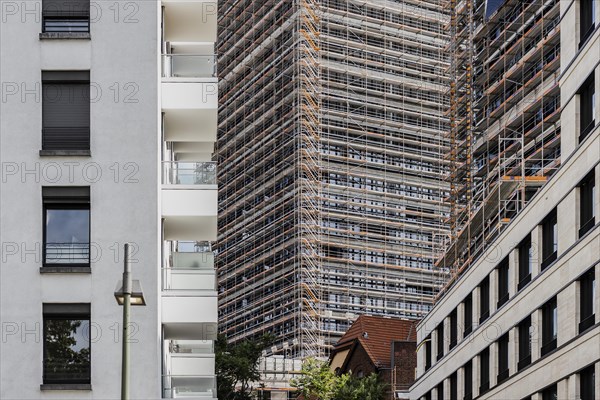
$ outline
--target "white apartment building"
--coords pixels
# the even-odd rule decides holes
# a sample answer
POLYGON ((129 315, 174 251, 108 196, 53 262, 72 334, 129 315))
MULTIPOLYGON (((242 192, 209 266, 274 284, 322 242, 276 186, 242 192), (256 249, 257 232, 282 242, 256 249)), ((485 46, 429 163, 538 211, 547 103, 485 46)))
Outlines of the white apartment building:
POLYGON ((561 127, 561 166, 483 254, 457 278, 419 325, 417 336, 419 342, 417 380, 411 388, 411 399, 581 399, 588 400, 600 398, 600 294, 597 289, 600 278, 600 119, 600 8, 597 0, 560 1, 561 68, 560 75, 561 127))
POLYGON ((80 0, 2 1, 0 30, 0 162, 2 173, 0 185, 0 314, 2 337, 0 344, 0 399, 119 399, 121 376, 122 311, 113 294, 123 271, 123 244, 132 243, 132 270, 143 291, 146 306, 131 308, 131 399, 178 398, 217 399, 213 344, 217 331, 217 299, 213 256, 210 245, 217 235, 217 192, 215 163, 211 161, 217 127, 217 82, 215 66, 216 6, 214 2, 183 0, 112 2, 80 0))

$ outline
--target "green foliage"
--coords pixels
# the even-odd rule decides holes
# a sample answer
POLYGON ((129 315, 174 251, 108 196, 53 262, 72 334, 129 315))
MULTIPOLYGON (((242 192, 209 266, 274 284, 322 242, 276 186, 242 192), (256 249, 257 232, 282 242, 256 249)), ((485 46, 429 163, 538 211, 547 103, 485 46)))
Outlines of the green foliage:
POLYGON ((330 368, 328 363, 312 359, 308 359, 303 364, 301 377, 292 380, 291 385, 297 389, 299 395, 306 400, 383 400, 385 395, 386 387, 385 383, 380 382, 377 374, 372 374, 366 377, 362 378, 355 377, 349 374, 336 375, 330 368))
POLYGON ((215 347, 217 386, 217 392, 220 400, 251 400, 252 384, 260 379, 260 374, 258 370, 258 362, 263 350, 273 344, 275 338, 271 335, 267 335, 255 340, 245 340, 238 343, 232 344, 228 342, 225 336, 219 335, 215 347))

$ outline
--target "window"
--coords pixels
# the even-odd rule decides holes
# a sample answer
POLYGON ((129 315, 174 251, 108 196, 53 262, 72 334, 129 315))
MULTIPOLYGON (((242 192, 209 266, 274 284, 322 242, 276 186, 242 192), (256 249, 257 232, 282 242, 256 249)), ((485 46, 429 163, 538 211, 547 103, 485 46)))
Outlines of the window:
POLYGON ((451 349, 455 347, 457 343, 458 337, 458 321, 457 310, 456 308, 451 312, 450 317, 450 339, 449 348, 451 349))
POLYGON ((543 270, 553 263, 557 258, 557 251, 558 245, 557 241, 558 237, 557 226, 557 219, 556 208, 543 220, 542 225, 542 260, 541 269, 543 270))
POLYGON ((454 372, 454 373, 450 375, 450 399, 453 400, 457 400, 458 398, 458 387, 457 372, 454 372))
POLYGON ((429 336, 425 339, 425 370, 427 371, 431 366, 432 362, 431 341, 431 335, 427 335, 429 336))
POLYGON ((581 277, 579 281, 580 287, 580 313, 579 334, 585 331, 595 324, 595 305, 596 291, 595 270, 593 267, 581 277))
POLYGON ((487 277, 479 284, 480 304, 480 317, 479 322, 480 324, 488 318, 490 314, 490 302, 489 277, 487 277))
POLYGON ((527 237, 519 244, 518 249, 519 278, 518 287, 519 290, 523 288, 525 285, 531 281, 532 267, 532 248, 531 235, 527 235, 527 237))
POLYGON ((90 0, 42 0, 42 32, 54 33, 89 32, 90 24, 90 0))
POLYGON ((555 384, 547 388, 542 391, 542 400, 558 400, 557 391, 557 385, 555 384))
POLYGON ((432 395, 431 391, 429 392, 427 392, 424 396, 424 400, 430 400, 432 399, 432 395))
POLYGON ((509 300, 509 263, 508 258, 505 258, 500 264, 497 268, 497 274, 498 282, 497 280, 498 288, 498 298, 497 307, 499 308, 509 300))
POLYGON ((489 348, 484 349, 479 355, 480 359, 480 384, 479 393, 482 394, 488 390, 490 386, 489 377, 490 373, 489 358, 489 348))
POLYGON ((580 104, 580 129, 579 142, 582 142, 593 129, 595 125, 595 103, 596 99, 595 92, 595 84, 594 73, 592 73, 590 77, 583 83, 578 92, 580 104))
POLYGON ((56 266, 89 267, 90 263, 90 196, 89 187, 53 187, 42 187, 44 221, 43 238, 43 267, 56 266))
POLYGON ((463 300, 464 314, 464 332, 463 337, 465 337, 472 332, 472 327, 473 323, 472 319, 473 315, 472 300, 472 294, 470 294, 463 300))
POLYGON ((42 71, 42 149, 51 151, 60 150, 90 150, 90 75, 89 71, 42 71))
POLYGON ((518 357, 519 359, 517 367, 519 371, 523 369, 531 363, 532 343, 532 333, 533 328, 531 322, 531 317, 528 317, 519 323, 518 328, 518 357))
POLYGON ((580 398, 587 400, 595 400, 595 366, 592 364, 591 366, 585 369, 580 372, 580 398))
POLYGON ((542 309, 542 341, 541 354, 542 356, 546 355, 557 348, 557 303, 555 297, 544 305, 542 309))
POLYGON ((444 325, 443 321, 438 325, 437 330, 437 360, 439 360, 443 357, 444 353, 444 325))
POLYGON ((443 400, 444 398, 444 385, 443 381, 439 383, 436 388, 437 395, 437 399, 439 400, 443 400))
POLYGON ((473 377, 472 365, 472 361, 468 361, 464 366, 464 400, 470 400, 472 399, 473 377))
POLYGON ((595 28, 595 6, 594 4, 596 0, 580 0, 579 4, 580 8, 580 40, 579 47, 582 47, 593 32, 595 28))
POLYGON ((498 348, 498 371, 497 382, 500 383, 507 379, 509 376, 509 334, 505 333, 497 342, 498 348))
POLYGON ((90 304, 60 304, 43 304, 43 334, 44 338, 43 379, 44 384, 61 383, 90 383, 90 304))
POLYGON ((582 181, 579 186, 580 202, 580 223, 579 236, 580 238, 586 234, 595 224, 595 212, 594 201, 596 197, 595 174, 593 169, 582 181))

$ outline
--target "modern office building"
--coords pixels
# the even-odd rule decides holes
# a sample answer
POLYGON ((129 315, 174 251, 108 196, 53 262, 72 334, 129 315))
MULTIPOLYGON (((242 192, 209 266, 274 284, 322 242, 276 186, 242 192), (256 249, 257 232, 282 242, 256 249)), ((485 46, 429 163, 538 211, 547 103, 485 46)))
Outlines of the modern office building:
POLYGON ((2 338, 0 345, 0 397, 4 399, 120 399, 121 375, 122 311, 113 294, 123 272, 123 243, 132 243, 131 259, 134 279, 140 283, 146 306, 131 308, 131 399, 149 399, 183 397, 216 399, 213 341, 216 336, 217 310, 216 281, 210 242, 216 239, 217 193, 215 163, 211 161, 217 118, 217 79, 215 74, 216 4, 200 1, 118 2, 112 3, 81 0, 45 0, 34 2, 3 2, 0 32, 2 99, 0 106, 0 158, 2 169, 0 197, 2 255, 0 273, 0 311, 2 338))
MULTIPOLYGON (((418 356, 417 380, 410 390, 412 399, 600 399, 600 296, 596 285, 600 277, 600 198, 598 188, 600 184, 600 103, 597 98, 600 91, 600 8, 597 1, 576 0, 571 2, 518 2, 506 1, 495 13, 488 14, 489 21, 504 20, 507 27, 520 27, 509 17, 534 7, 527 15, 534 21, 542 21, 535 12, 546 9, 561 20, 552 28, 560 31, 560 72, 557 76, 560 96, 560 110, 555 124, 560 124, 560 159, 553 163, 557 168, 520 211, 514 214, 494 240, 458 275, 417 328, 418 356)), ((534 92, 547 91, 541 101, 553 104, 555 90, 539 81, 534 92)), ((525 47, 530 52, 543 51, 545 42, 555 40, 551 31, 543 35, 540 43, 525 47)), ((494 35, 503 33, 495 26, 475 27, 494 35)), ((522 32, 541 31, 535 25, 523 26, 522 32)), ((492 140, 492 127, 487 127, 488 138, 492 140)), ((518 41, 527 42, 526 36, 517 35, 518 41)), ((543 118, 554 119, 552 112, 543 118)))
POLYGON ((236 342, 272 331, 279 340, 270 352, 289 356, 325 356, 359 314, 389 315, 420 319, 430 308, 435 295, 450 274, 433 266, 448 232, 446 225, 449 209, 444 201, 450 186, 439 178, 448 171, 449 140, 443 134, 448 128, 448 79, 444 78, 449 64, 445 26, 450 20, 441 1, 340 1, 336 0, 230 1, 220 3, 218 52, 220 83, 219 134, 217 151, 219 166, 220 208, 217 259, 219 287, 220 331, 236 342))

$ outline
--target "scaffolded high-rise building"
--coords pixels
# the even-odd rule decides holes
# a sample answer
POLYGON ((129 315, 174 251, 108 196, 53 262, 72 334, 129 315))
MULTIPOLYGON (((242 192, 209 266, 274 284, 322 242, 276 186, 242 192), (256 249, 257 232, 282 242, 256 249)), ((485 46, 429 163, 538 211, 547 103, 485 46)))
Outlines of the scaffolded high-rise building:
POLYGON ((558 0, 449 0, 446 5, 452 12, 448 27, 451 37, 448 50, 451 55, 450 78, 450 129, 447 134, 452 147, 450 180, 451 186, 450 203, 452 207, 451 228, 451 240, 446 253, 436 264, 440 267, 450 268, 455 275, 459 274, 481 255, 560 165, 560 5, 558 0))
POLYGON ((219 35, 220 114, 217 152, 220 171, 220 210, 217 264, 219 277, 220 330, 235 342, 270 331, 279 338, 273 350, 295 356, 324 356, 359 313, 415 318, 425 315, 450 272, 433 266, 448 236, 449 184, 441 179, 450 166, 447 110, 449 106, 449 55, 447 51, 449 15, 440 0, 378 0, 360 1, 318 0, 270 1, 228 0, 220 2, 219 35))

